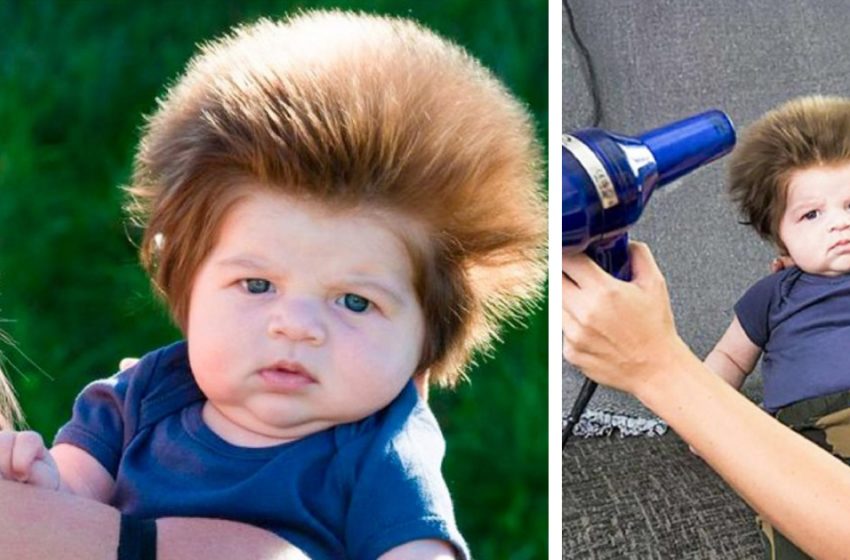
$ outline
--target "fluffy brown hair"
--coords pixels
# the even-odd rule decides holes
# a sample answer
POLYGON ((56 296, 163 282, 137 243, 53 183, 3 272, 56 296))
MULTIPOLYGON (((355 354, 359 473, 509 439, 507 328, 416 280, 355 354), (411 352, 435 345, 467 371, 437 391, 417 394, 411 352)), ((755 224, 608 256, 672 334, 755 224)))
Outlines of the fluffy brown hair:
POLYGON ((850 162, 850 98, 818 96, 808 96, 791 100, 766 113, 749 127, 731 158, 729 176, 729 190, 732 198, 749 224, 764 238, 773 243, 785 254, 786 250, 778 234, 779 225, 786 206, 786 195, 791 176, 794 172, 818 165, 828 165, 850 162))
POLYGON ((489 349, 501 321, 522 316, 539 293, 545 273, 546 211, 541 185, 540 151, 528 113, 491 74, 463 50, 411 21, 333 11, 303 13, 280 22, 262 20, 202 47, 147 121, 136 158, 128 208, 131 218, 145 230, 140 256, 157 290, 165 297, 176 323, 185 331, 188 302, 195 274, 214 245, 223 217, 239 195, 237 186, 256 182, 276 191, 308 197, 339 208, 370 207, 397 212, 425 225, 429 237, 425 247, 412 247, 416 290, 425 315, 427 335, 419 370, 429 369, 433 381, 446 386, 456 383, 474 351, 489 349))

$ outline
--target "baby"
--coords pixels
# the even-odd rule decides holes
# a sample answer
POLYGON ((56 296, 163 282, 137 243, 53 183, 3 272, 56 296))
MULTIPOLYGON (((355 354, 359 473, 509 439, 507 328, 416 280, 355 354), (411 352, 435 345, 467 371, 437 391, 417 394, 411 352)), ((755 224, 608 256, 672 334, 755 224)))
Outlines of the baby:
MULTIPOLYGON (((734 387, 739 389, 761 355, 764 386, 764 407, 781 421, 850 464, 850 363, 845 356, 850 339, 850 147, 850 99, 831 97, 807 97, 792 100, 769 112, 753 124, 733 154, 730 169, 730 193, 749 222, 763 238, 769 240, 792 265, 755 283, 735 305, 735 319, 705 361, 708 366, 734 387)), ((780 559, 806 557, 780 534, 763 524, 769 547, 767 557, 780 559)))
POLYGON ((19 433, 0 449, 0 476, 97 499, 136 517, 193 516, 226 518, 269 529, 315 558, 466 558, 470 555, 455 523, 449 492, 439 470, 445 447, 438 425, 419 393, 428 382, 451 387, 461 378, 472 353, 488 349, 502 321, 520 316, 539 294, 545 271, 545 206, 540 187, 540 153, 527 112, 488 71, 458 47, 409 21, 334 12, 308 12, 281 22, 260 21, 204 46, 149 118, 137 153, 127 211, 144 230, 140 258, 187 340, 147 354, 135 366, 85 388, 49 453, 32 431, 19 433))

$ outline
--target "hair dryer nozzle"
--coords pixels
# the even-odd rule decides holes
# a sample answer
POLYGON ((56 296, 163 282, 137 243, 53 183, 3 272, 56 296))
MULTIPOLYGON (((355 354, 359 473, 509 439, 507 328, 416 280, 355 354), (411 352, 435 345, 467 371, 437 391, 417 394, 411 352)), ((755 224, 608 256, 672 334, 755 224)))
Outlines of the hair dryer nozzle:
POLYGON ((664 185, 730 152, 735 144, 735 132, 729 117, 719 110, 711 110, 658 128, 642 134, 638 137, 649 149, 655 157, 658 173, 658 185, 664 185))

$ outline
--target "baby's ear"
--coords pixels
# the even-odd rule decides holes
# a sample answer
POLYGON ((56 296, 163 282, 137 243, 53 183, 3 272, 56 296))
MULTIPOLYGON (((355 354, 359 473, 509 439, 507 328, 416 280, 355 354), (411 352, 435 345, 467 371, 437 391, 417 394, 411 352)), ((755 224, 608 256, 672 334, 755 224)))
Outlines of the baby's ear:
POLYGON ((772 273, 778 272, 781 270, 792 267, 796 264, 792 258, 787 254, 780 253, 780 255, 773 259, 770 264, 770 268, 772 273))

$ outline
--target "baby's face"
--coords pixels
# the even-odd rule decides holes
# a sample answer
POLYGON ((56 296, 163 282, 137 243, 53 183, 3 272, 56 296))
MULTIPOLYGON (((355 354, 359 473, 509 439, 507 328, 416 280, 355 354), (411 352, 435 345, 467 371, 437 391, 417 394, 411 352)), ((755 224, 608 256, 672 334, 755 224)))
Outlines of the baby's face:
POLYGON ((413 285, 413 265, 402 241, 391 224, 400 223, 399 217, 358 212, 334 212, 318 204, 254 188, 227 213, 216 245, 198 271, 191 294, 187 330, 189 356, 195 379, 208 399, 202 415, 210 428, 231 443, 246 446, 263 446, 299 438, 338 424, 358 420, 391 403, 414 373, 424 344, 424 318, 413 285))
POLYGON ((796 265, 806 272, 827 276, 835 276, 850 273, 850 163, 829 166, 817 166, 794 172, 791 176, 787 193, 786 208, 780 223, 779 235, 796 265))

